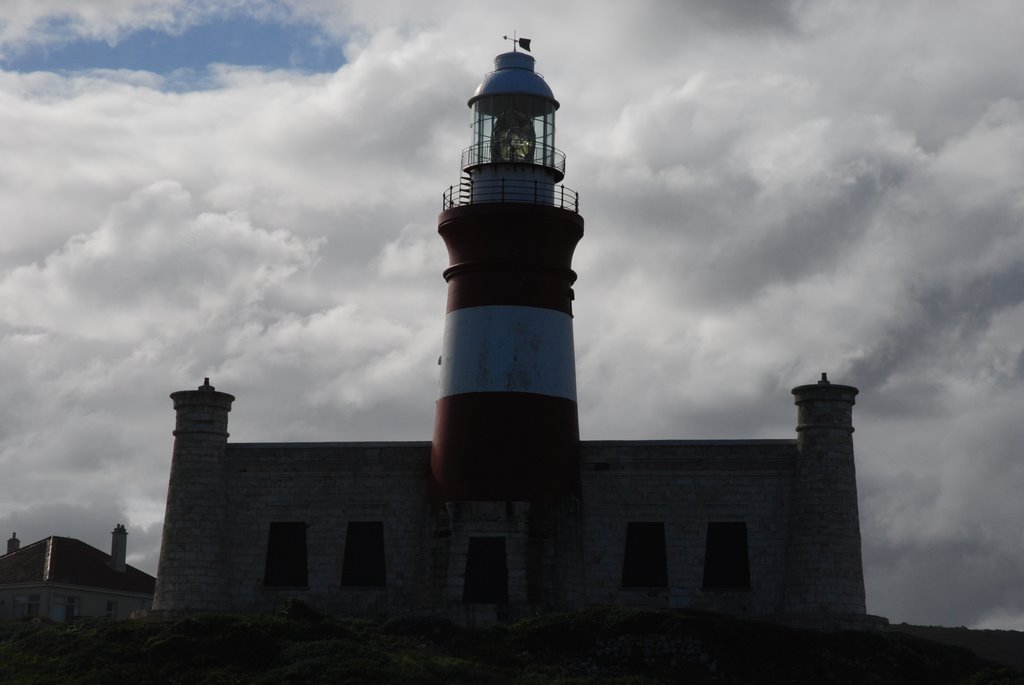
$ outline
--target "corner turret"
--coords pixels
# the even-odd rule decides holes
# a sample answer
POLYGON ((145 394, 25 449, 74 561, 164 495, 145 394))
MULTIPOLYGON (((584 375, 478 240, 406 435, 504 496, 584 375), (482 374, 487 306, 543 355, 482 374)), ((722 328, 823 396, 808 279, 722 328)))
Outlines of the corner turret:
POLYGON ((842 623, 845 615, 854 620, 866 614, 853 442, 852 410, 858 390, 854 387, 830 383, 824 373, 816 384, 798 386, 792 390, 798 410, 797 445, 799 455, 792 504, 792 529, 788 551, 784 611, 787 616, 819 617, 823 623, 842 623))
POLYGON ((153 609, 171 612, 199 609, 206 611, 223 611, 228 609, 222 559, 224 518, 227 512, 226 493, 225 455, 228 436, 228 414, 235 399, 232 395, 216 391, 207 378, 197 390, 175 392, 171 396, 176 414, 175 438, 153 609))

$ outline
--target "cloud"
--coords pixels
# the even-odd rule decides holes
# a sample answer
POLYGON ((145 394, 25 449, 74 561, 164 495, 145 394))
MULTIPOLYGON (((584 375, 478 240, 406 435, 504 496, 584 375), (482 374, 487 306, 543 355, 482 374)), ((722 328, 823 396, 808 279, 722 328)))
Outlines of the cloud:
POLYGON ((242 16, 264 21, 287 21, 291 16, 284 6, 271 0, 237 0, 227 3, 210 0, 10 0, 0 11, 0 62, 28 49, 53 49, 80 40, 102 41, 113 45, 132 33, 147 29, 178 36, 191 28, 213 20, 242 16))
MULTIPOLYGON (((220 331, 273 315, 264 309, 265 294, 313 263, 318 242, 253 226, 242 213, 220 214, 196 210, 190 194, 179 184, 166 180, 138 190, 114 207, 96 230, 71 237, 65 245, 37 263, 15 267, 0 277, 0 339, 5 377, 22 391, 0 398, 8 429, 0 439, 0 459, 4 466, 4 514, 28 534, 86 535, 84 529, 58 526, 59 513, 103 501, 107 527, 120 520, 158 537, 170 444, 160 387, 179 374, 181 363, 209 364, 224 354, 220 331)), ((155 556, 150 549, 139 561, 151 573, 155 556)))
POLYGON ((142 28, 152 28, 168 31, 180 31, 198 19, 196 11, 186 11, 189 3, 184 0, 113 0, 106 2, 87 0, 76 2, 65 0, 53 0, 27 1, 15 0, 4 5, 0 20, 0 58, 5 58, 32 45, 57 46, 83 38, 114 43, 126 31, 133 31, 142 28))
POLYGON ((133 193, 130 199, 115 207, 107 221, 92 233, 73 237, 60 251, 48 256, 44 262, 15 268, 0 281, 0 317, 13 328, 57 332, 76 337, 122 342, 128 340, 139 341, 168 329, 183 332, 260 301, 264 291, 312 262, 315 247, 281 231, 270 232, 252 227, 244 215, 194 212, 189 194, 176 182, 159 182, 133 193))
POLYGON ((33 516, 61 535, 84 503, 106 503, 94 521, 100 548, 120 518, 155 550, 172 442, 169 392, 198 385, 204 376, 238 398, 230 419, 233 440, 429 439, 444 307, 446 255, 434 225, 441 191, 459 180, 458 153, 468 142, 466 101, 512 27, 533 38, 538 65, 559 98, 557 145, 568 153, 567 185, 579 191, 587 231, 576 253, 575 331, 582 434, 587 438, 791 437, 796 413, 788 390, 824 372, 861 388, 855 415, 869 609, 897 620, 961 624, 1017 621, 1022 604, 1012 579, 1021 569, 1018 428, 1024 381, 1024 186, 1024 89, 1017 74, 1017 3, 750 2, 643 2, 601 7, 533 2, 504 5, 304 2, 8 3, 0 13, 0 51, 10 51, 88 37, 114 41, 144 28, 174 34, 229 15, 315 23, 322 38, 344 43, 348 63, 330 74, 216 65, 197 75, 159 75, 135 70, 23 74, 0 70, 0 204, 6 236, 0 248, 0 370, 10 391, 0 397, 1 519, 29 531, 33 516), (54 508, 34 509, 42 492, 54 508))

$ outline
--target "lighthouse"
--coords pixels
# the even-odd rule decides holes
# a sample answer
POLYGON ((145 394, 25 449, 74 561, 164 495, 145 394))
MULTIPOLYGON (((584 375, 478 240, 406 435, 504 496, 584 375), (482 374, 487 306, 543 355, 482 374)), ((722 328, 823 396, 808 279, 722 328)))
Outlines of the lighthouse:
POLYGON ((462 179, 444 190, 438 229, 450 257, 443 275, 448 287, 434 430, 432 442, 229 443, 228 415, 236 398, 208 384, 172 394, 177 421, 153 611, 169 616, 188 611, 272 611, 285 599, 296 598, 330 615, 443 615, 463 626, 482 626, 585 606, 688 607, 833 629, 881 624, 866 615, 851 414, 858 389, 822 380, 792 389, 798 409, 796 439, 579 440, 573 333, 573 253, 584 232, 577 194, 563 185, 566 158, 555 146, 556 99, 529 55, 515 49, 499 55, 468 102, 471 111, 470 144, 461 152, 462 179))
POLYGON ((579 437, 572 321, 573 284, 577 278, 571 267, 572 254, 584 231, 577 194, 560 184, 565 174, 565 155, 555 147, 555 116, 559 104, 528 53, 514 50, 495 57, 494 70, 487 74, 467 103, 471 111, 471 142, 462 152, 462 179, 444 192, 438 230, 448 250, 449 266, 443 273, 448 289, 440 368, 440 383, 431 453, 432 496, 436 502, 550 502, 579 494, 579 437))

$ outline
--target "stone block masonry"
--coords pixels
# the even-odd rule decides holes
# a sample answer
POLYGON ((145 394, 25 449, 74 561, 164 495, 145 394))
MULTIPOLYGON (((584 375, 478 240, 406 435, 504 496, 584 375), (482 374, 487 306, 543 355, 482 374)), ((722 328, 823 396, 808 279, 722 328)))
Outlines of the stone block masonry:
POLYGON ((327 613, 360 615, 435 614, 473 625, 520 618, 542 611, 599 605, 698 608, 826 627, 866 624, 850 415, 856 389, 824 383, 794 388, 798 410, 797 439, 767 440, 580 441, 580 495, 552 502, 438 502, 431 497, 430 442, 228 443, 227 418, 234 398, 207 385, 172 395, 178 417, 154 609, 167 612, 196 611, 266 612, 295 597, 327 613), (473 546, 485 551, 484 578, 467 576, 473 546), (466 591, 467 583, 482 583, 485 590, 466 591), (362 532, 359 540, 349 540, 350 531, 362 532))
POLYGON ((173 612, 194 609, 221 611, 230 608, 230 589, 225 581, 225 535, 229 534, 227 496, 229 485, 226 469, 225 452, 229 435, 227 430, 228 414, 235 397, 215 390, 207 378, 197 390, 177 392, 171 395, 176 413, 175 438, 154 601, 154 610, 173 612))
POLYGON ((691 607, 757 616, 772 616, 782 613, 782 606, 790 511, 788 506, 798 457, 795 440, 761 441, 704 441, 582 442, 584 515, 583 519, 587 598, 589 604, 637 605, 656 607, 691 607), (746 525, 750 587, 724 589, 703 587, 708 524, 720 522, 746 525), (623 583, 623 560, 629 523, 660 523, 664 528, 666 581, 663 587, 626 587, 623 583))
POLYGON ((393 612, 395 607, 414 607, 423 602, 431 510, 427 499, 426 484, 429 473, 429 442, 395 443, 242 444, 229 446, 224 455, 231 481, 227 497, 230 512, 227 523, 231 533, 226 541, 227 573, 232 581, 231 611, 268 611, 291 596, 331 613, 384 614, 393 612), (345 586, 341 581, 348 523, 378 522, 382 524, 386 582, 380 586, 345 586), (270 526, 274 522, 297 522, 305 525, 308 582, 304 586, 268 587, 265 577, 270 526))
POLYGON ((853 443, 852 409, 858 390, 852 387, 832 384, 823 373, 818 384, 799 386, 793 390, 798 408, 798 447, 800 458, 794 480, 788 573, 786 577, 785 612, 790 615, 811 617, 829 614, 862 615, 866 613, 853 443))

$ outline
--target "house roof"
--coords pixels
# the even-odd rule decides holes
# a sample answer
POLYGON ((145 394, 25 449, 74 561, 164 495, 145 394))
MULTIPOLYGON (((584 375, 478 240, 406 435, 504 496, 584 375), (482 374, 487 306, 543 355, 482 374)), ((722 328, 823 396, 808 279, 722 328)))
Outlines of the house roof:
POLYGON ((0 557, 0 584, 42 583, 46 582, 85 586, 129 592, 150 594, 154 593, 155 577, 128 565, 124 572, 115 571, 110 565, 110 555, 74 538, 51 536, 45 539, 22 547, 18 550, 0 557))

